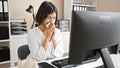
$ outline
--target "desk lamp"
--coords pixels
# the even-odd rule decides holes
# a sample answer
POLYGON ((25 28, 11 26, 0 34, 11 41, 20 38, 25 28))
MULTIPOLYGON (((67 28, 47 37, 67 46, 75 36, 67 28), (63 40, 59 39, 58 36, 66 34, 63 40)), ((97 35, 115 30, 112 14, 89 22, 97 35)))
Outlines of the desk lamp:
POLYGON ((33 22, 31 28, 32 29, 35 23, 35 20, 34 9, 32 5, 28 5, 30 6, 25 10, 28 12, 32 14, 33 18, 33 22))

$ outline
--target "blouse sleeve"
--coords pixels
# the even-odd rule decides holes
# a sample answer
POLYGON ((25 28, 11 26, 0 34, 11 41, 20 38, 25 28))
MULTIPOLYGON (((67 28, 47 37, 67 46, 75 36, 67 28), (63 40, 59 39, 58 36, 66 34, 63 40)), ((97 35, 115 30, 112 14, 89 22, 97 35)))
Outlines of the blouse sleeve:
POLYGON ((62 57, 64 53, 63 44, 62 34, 61 33, 59 29, 56 29, 57 33, 55 37, 57 44, 56 48, 54 49, 53 47, 53 52, 52 52, 55 57, 62 57))
POLYGON ((33 31, 32 33, 32 31, 28 33, 28 37, 27 40, 28 38, 28 43, 30 51, 30 55, 27 57, 34 60, 39 61, 47 59, 47 54, 46 56, 47 51, 46 53, 45 51, 41 44, 39 42, 43 42, 41 41, 43 40, 39 40, 39 41, 38 43, 37 36, 33 31))

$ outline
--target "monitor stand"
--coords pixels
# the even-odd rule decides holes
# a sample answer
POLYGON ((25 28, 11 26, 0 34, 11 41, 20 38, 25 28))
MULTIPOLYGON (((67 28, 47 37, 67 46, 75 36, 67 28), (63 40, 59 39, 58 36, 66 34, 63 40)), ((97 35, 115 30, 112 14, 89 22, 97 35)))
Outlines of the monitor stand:
POLYGON ((100 54, 102 58, 104 66, 104 68, 115 68, 111 58, 109 53, 108 48, 104 48, 100 49, 100 54))

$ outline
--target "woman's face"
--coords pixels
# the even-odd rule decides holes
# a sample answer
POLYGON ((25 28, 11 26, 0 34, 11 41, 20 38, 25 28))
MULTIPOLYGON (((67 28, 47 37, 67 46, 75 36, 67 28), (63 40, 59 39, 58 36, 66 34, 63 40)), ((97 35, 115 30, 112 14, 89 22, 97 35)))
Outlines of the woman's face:
POLYGON ((43 24, 43 26, 44 24, 47 28, 50 23, 55 23, 56 17, 56 13, 54 12, 50 14, 44 19, 43 24))

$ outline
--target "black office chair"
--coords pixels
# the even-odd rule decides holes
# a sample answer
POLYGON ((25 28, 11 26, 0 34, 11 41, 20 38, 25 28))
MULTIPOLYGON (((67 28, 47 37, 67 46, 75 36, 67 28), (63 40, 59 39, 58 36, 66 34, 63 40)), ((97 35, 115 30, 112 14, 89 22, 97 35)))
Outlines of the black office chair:
POLYGON ((23 45, 18 48, 18 57, 20 60, 27 59, 25 58, 29 55, 30 51, 27 44, 25 45, 23 45))

